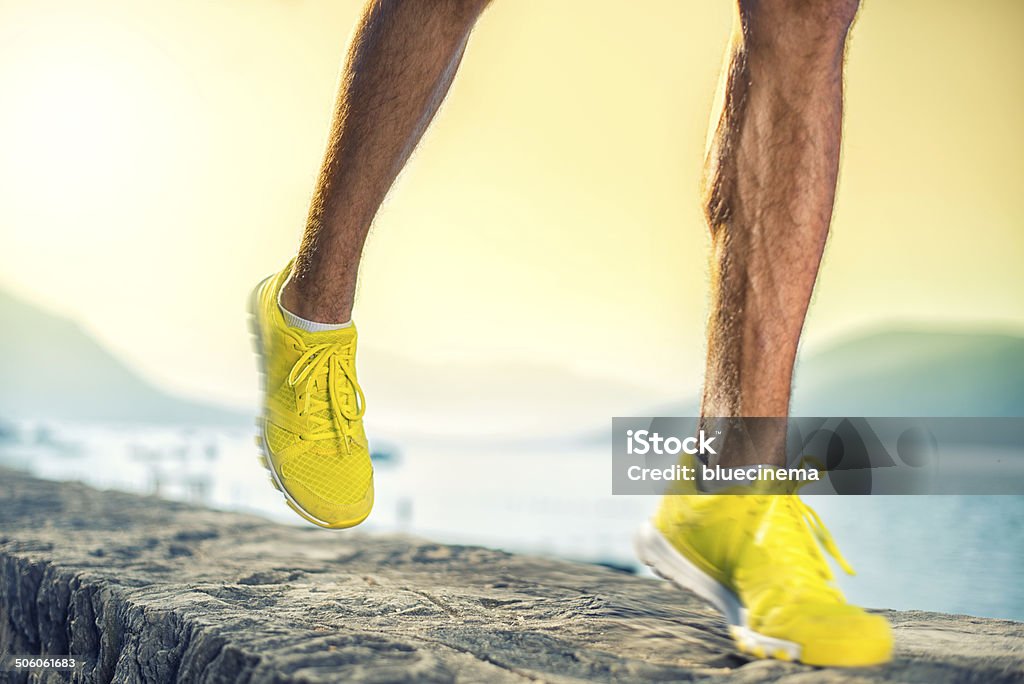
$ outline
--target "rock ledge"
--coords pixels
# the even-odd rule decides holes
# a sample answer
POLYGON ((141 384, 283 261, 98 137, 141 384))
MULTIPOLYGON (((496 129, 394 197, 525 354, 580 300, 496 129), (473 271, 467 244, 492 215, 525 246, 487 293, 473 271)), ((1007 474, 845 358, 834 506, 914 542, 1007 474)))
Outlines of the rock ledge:
MULTIPOLYGON (((1024 625, 1015 622, 918 612, 887 612, 897 633, 897 657, 889 666, 860 670, 820 670, 782 662, 752 661, 734 652, 722 621, 699 601, 664 582, 634 577, 603 568, 508 554, 483 548, 441 545, 413 538, 287 527, 248 516, 34 478, 0 469, 0 654, 75 654, 87 662, 74 679, 89 682, 579 681, 840 682, 1024 682, 1024 625)), ((28 677, 4 671, 0 676, 22 681, 28 677)), ((65 675, 51 673, 46 681, 62 681, 65 675)))

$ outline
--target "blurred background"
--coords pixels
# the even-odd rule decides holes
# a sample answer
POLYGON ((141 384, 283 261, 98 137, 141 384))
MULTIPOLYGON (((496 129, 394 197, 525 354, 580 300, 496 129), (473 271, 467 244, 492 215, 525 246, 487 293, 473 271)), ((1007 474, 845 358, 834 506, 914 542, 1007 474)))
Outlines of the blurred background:
MULTIPOLYGON (((731 22, 730 3, 497 0, 480 21, 448 100, 390 195, 368 240, 355 312, 361 335, 360 370, 378 479, 377 511, 365 527, 553 555, 634 570, 630 533, 658 502, 652 497, 612 497, 607 433, 612 415, 693 415, 700 386, 707 297, 706 237, 697 192, 708 115, 731 22)), ((252 437, 258 386, 244 320, 248 290, 295 253, 325 140, 338 69, 362 3, 306 0, 183 0, 166 4, 115 0, 0 0, 0 463, 39 474, 238 509, 298 524, 257 467, 252 437)), ((1023 5, 1013 0, 974 2, 865 2, 849 51, 844 155, 834 225, 800 353, 793 412, 804 415, 1024 416, 1024 213, 1019 200, 1024 171, 1023 5)), ((1024 504, 1019 497, 875 497, 820 500, 816 504, 861 575, 842 584, 852 599, 879 607, 931 609, 1024 619, 1024 585, 1017 574, 1024 551, 1024 504)))

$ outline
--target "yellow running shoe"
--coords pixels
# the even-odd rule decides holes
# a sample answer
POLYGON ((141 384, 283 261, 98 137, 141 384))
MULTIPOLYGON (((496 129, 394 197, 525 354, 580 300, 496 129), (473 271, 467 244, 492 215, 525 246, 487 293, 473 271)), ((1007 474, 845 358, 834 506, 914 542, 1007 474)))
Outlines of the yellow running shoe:
POLYGON ((277 297, 291 270, 291 262, 283 271, 260 282, 250 298, 250 323, 262 376, 264 412, 258 421, 262 463, 270 473, 272 484, 283 494, 289 506, 309 522, 331 529, 352 527, 366 519, 372 508, 374 496, 372 466, 362 420, 366 402, 357 380, 354 357, 357 339, 355 325, 338 330, 312 333, 285 325, 277 297))
POLYGON ((794 493, 737 495, 723 494, 666 495, 655 517, 637 534, 636 547, 640 559, 660 575, 701 596, 723 613, 740 650, 760 658, 772 657, 784 660, 798 660, 808 665, 853 667, 880 664, 891 659, 893 639, 887 619, 848 604, 832 580, 832 574, 818 544, 824 547, 848 573, 853 574, 817 514, 794 493))

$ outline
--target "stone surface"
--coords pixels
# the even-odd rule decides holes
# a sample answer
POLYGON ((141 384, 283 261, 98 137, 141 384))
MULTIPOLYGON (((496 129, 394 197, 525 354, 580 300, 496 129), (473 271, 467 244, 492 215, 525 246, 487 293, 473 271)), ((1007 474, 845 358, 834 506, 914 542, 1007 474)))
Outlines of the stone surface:
MULTIPOLYGON (((438 545, 420 539, 280 526, 257 518, 65 483, 53 483, 0 469, 0 654, 74 654, 88 661, 75 680, 93 682, 402 682, 604 681, 817 682, 1024 682, 1024 625, 1015 622, 919 612, 888 612, 897 634, 897 656, 889 666, 857 670, 824 670, 779 662, 750 660, 734 652, 722 620, 696 598, 667 584, 598 567, 516 555, 474 547, 438 545)), ((0 678, 23 682, 27 677, 6 672, 0 678)), ((43 681, 63 681, 64 675, 50 674, 43 681)))

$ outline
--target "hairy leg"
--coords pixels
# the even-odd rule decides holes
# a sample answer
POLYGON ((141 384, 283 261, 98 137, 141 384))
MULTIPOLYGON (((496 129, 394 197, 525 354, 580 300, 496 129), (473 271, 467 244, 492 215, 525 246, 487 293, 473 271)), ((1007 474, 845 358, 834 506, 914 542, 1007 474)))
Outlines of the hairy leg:
MULTIPOLYGON (((709 139, 704 192, 707 218, 712 236, 712 285, 707 362, 701 415, 718 417, 787 416, 792 374, 798 342, 829 229, 837 178, 841 135, 843 62, 847 35, 857 11, 858 0, 739 0, 735 29, 730 44, 709 139)), ((732 451, 722 457, 721 465, 765 464, 784 465, 784 431, 771 429, 757 440, 759 449, 732 451)))
POLYGON ((382 201, 428 125, 449 88, 465 48, 468 36, 488 0, 375 0, 368 3, 355 34, 342 75, 330 136, 293 274, 282 294, 284 306, 301 317, 320 322, 343 322, 350 319, 356 284, 358 264, 369 227, 382 201))

